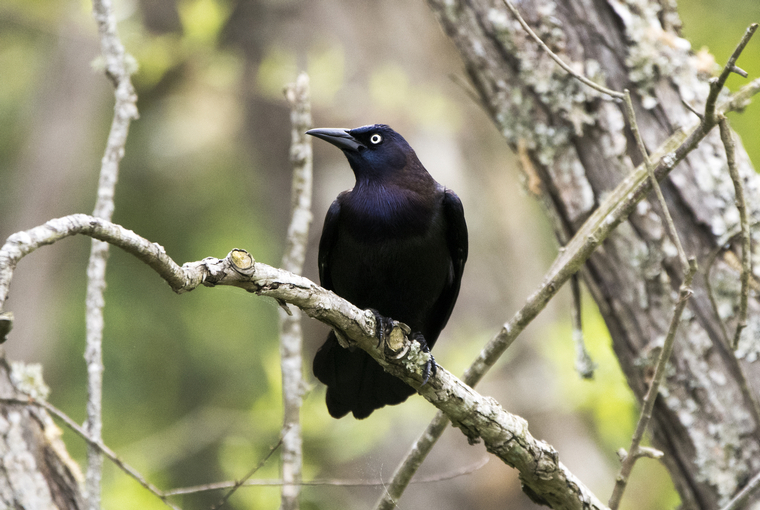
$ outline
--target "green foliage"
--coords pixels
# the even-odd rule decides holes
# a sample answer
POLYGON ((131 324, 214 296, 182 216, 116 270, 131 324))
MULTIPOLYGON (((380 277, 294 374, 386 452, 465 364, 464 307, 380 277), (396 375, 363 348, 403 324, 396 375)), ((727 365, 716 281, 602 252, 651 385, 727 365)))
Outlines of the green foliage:
MULTIPOLYGON (((760 22, 760 2, 753 0, 732 1, 729 8, 721 8, 712 0, 679 0, 679 12, 682 18, 684 35, 692 44, 695 51, 705 48, 714 56, 718 65, 723 68, 749 24, 760 22)), ((742 114, 730 114, 731 126, 741 135, 743 144, 756 168, 760 168, 760 126, 756 120, 760 114, 760 104, 755 100, 742 114)), ((751 80, 760 77, 760 41, 756 33, 736 64, 750 75, 747 79, 733 73, 726 85, 732 91, 736 91, 751 80)))

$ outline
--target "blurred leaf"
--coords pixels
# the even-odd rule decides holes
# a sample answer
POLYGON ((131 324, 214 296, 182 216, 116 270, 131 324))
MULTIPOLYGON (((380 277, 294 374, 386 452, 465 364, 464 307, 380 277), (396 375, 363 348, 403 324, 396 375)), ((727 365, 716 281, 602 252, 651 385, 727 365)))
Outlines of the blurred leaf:
POLYGON ((190 40, 196 44, 203 45, 214 44, 223 25, 230 13, 230 6, 227 2, 223 2, 215 0, 182 0, 178 6, 179 13, 182 23, 185 36, 190 40))
POLYGON ((323 105, 331 105, 335 96, 344 84, 345 64, 345 53, 343 47, 338 43, 320 45, 310 50, 308 54, 308 70, 313 103, 323 105))
POLYGON ((278 46, 270 46, 267 50, 258 68, 257 77, 258 93, 265 97, 281 100, 283 96, 282 91, 285 84, 293 82, 297 74, 297 65, 295 53, 278 46))

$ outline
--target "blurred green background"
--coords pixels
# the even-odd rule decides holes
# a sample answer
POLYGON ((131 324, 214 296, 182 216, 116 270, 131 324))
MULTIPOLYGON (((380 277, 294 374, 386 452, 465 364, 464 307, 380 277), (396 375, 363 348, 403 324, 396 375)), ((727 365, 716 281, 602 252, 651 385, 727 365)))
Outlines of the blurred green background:
MULTIPOLYGON (((536 286, 557 250, 539 207, 522 192, 517 165, 495 128, 458 83, 465 76, 458 56, 423 2, 326 0, 162 0, 116 1, 120 35, 141 68, 134 78, 141 118, 133 124, 117 187, 115 221, 160 244, 179 263, 225 254, 234 247, 247 248, 260 262, 279 264, 289 208, 289 118, 281 90, 302 69, 310 73, 316 127, 352 127, 375 122, 389 123, 406 137, 435 178, 456 190, 464 202, 471 238, 470 257, 458 306, 436 349, 437 361, 459 374, 536 286)), ((281 416, 276 304, 231 288, 201 289, 179 297, 144 265, 114 249, 109 262, 105 338, 104 436, 107 443, 159 487, 169 488, 238 478, 255 466, 277 440, 281 416)), ((3 0, 0 13, 0 238, 66 214, 92 211, 100 160, 112 115, 112 87, 97 70, 98 41, 87 1, 3 0)), ((617 466, 614 450, 627 446, 638 411, 610 350, 606 329, 587 298, 584 314, 589 347, 600 367, 594 382, 580 381, 574 370, 565 290, 480 385, 479 390, 498 399, 505 408, 528 419, 533 435, 554 444, 566 465, 604 500, 610 494, 617 466)), ((89 240, 75 237, 34 253, 19 264, 7 306, 17 320, 6 347, 9 358, 43 363, 52 401, 81 423, 85 417, 84 292, 89 240)), ((305 478, 386 479, 435 412, 421 397, 375 413, 365 421, 331 420, 324 407, 324 388, 311 376, 310 359, 326 335, 326 327, 305 320, 306 374, 311 386, 303 408, 305 478)), ((401 507, 535 509, 521 492, 516 473, 494 459, 477 472, 450 481, 410 486, 401 507)), ((730 9, 716 0, 680 0, 683 31, 696 51, 705 45, 723 64, 750 21, 760 21, 758 0, 733 0, 730 9)), ((305 275, 316 280, 316 247, 325 210, 336 194, 354 183, 341 152, 323 143, 315 143, 315 214, 305 275)), ((678 500, 662 466, 645 460, 637 468, 624 504, 641 510, 674 507, 678 500)), ((421 470, 421 476, 436 476, 477 462, 487 455, 482 445, 470 446, 458 430, 448 430, 421 470)), ((368 508, 381 493, 382 487, 304 487, 303 509, 368 508)), ((165 508, 153 496, 106 462, 104 509, 165 508)), ((752 104, 744 114, 730 116, 754 162, 760 161, 759 104, 752 104)), ((278 487, 243 488, 230 499, 230 508, 278 508, 278 487)), ((760 76, 760 40, 753 40, 739 63, 754 78, 760 76)), ((208 508, 221 493, 176 498, 184 509, 208 508)), ((66 431, 69 451, 82 463, 84 443, 66 431)), ((276 478, 280 468, 275 456, 254 478, 276 478)), ((728 86, 734 90, 747 81, 733 75, 728 86)))

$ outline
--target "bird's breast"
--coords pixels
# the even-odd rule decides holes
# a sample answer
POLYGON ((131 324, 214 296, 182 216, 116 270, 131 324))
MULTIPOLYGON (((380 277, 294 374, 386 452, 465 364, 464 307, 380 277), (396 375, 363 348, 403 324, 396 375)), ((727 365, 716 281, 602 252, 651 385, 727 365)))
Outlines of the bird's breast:
POLYGON ((387 212, 378 215, 379 208, 372 208, 373 213, 360 217, 349 215, 350 221, 341 221, 335 244, 331 251, 329 266, 335 292, 360 307, 377 309, 381 314, 400 320, 419 330, 428 322, 432 308, 446 285, 450 284, 452 265, 450 253, 446 243, 445 224, 439 213, 414 217, 409 213, 397 215, 387 212))
POLYGON ((342 206, 341 225, 350 235, 369 243, 416 236, 424 236, 437 220, 438 211, 433 197, 421 195, 408 190, 378 187, 368 190, 354 190, 342 206))

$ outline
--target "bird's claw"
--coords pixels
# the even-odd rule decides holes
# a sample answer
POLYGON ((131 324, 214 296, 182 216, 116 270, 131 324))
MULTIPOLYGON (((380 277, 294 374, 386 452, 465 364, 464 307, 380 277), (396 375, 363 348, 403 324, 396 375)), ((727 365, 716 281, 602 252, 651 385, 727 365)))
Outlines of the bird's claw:
POLYGON ((421 386, 425 386, 432 374, 434 377, 437 372, 437 365, 428 345, 423 335, 418 332, 416 332, 411 335, 411 339, 418 342, 420 344, 420 348, 422 352, 429 354, 429 358, 426 363, 422 374, 423 380, 421 386))
MULTIPOLYGON (((390 335, 394 327, 398 324, 402 326, 407 330, 403 332, 408 334, 409 328, 402 324, 382 315, 376 309, 369 309, 374 314, 376 322, 376 335, 378 339, 377 347, 386 346, 386 338, 390 335)), ((437 372, 437 365, 428 345, 423 335, 419 332, 414 332, 409 335, 409 339, 418 343, 422 352, 428 354, 429 356, 422 373, 423 380, 421 386, 424 386, 428 381, 431 375, 435 376, 437 372)))
POLYGON ((386 335, 389 335, 393 328, 394 324, 393 320, 380 314, 377 310, 373 309, 369 309, 375 317, 376 323, 376 334, 378 341, 377 348, 385 344, 386 335))

